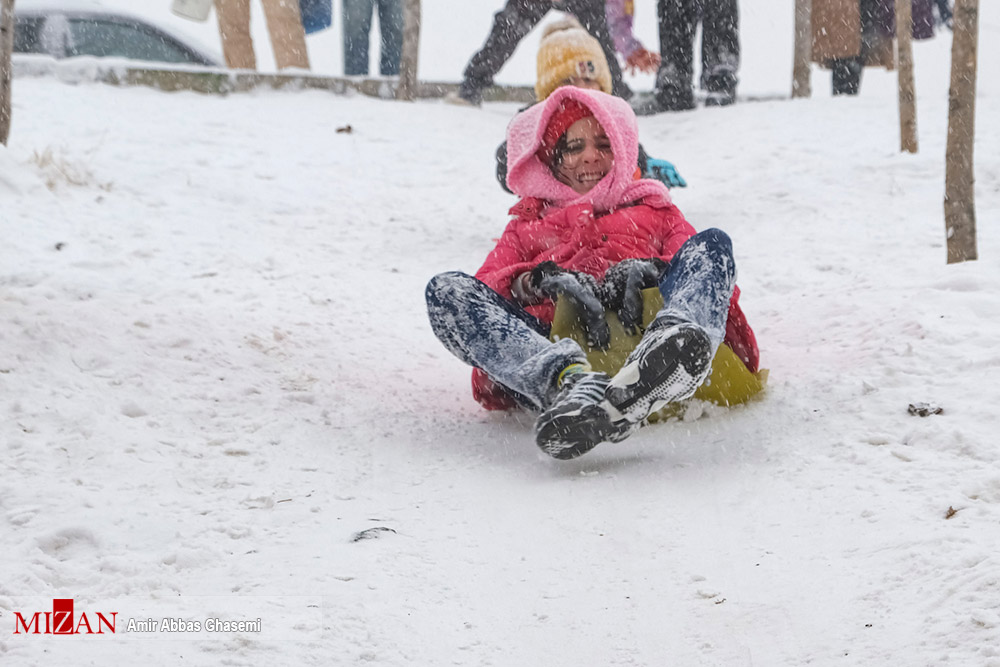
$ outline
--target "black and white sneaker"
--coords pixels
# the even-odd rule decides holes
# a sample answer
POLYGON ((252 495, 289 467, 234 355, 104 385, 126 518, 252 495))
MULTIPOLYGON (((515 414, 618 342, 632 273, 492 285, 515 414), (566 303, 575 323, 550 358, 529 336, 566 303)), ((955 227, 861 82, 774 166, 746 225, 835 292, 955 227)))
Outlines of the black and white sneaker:
POLYGON ((549 408, 540 415, 535 425, 536 443, 541 449, 554 458, 563 460, 575 458, 589 451, 602 442, 620 442, 629 436, 638 426, 623 420, 612 421, 604 403, 605 393, 611 379, 605 373, 589 372, 580 372, 566 376, 559 393, 549 408))
POLYGON ((710 373, 712 360, 711 343, 703 327, 690 323, 680 323, 648 330, 620 370, 610 381, 606 391, 607 409, 611 420, 637 424, 664 405, 690 397, 710 373))

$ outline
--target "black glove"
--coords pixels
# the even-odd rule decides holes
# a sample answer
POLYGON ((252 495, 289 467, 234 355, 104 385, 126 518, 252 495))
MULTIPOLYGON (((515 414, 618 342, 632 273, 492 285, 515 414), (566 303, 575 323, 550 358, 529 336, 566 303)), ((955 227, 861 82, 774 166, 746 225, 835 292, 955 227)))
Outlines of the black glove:
POLYGON ((538 265, 531 271, 529 280, 532 288, 546 297, 555 301, 561 298, 566 298, 574 305, 586 335, 588 346, 598 349, 606 349, 610 342, 610 333, 605 317, 605 310, 597 293, 599 288, 595 279, 588 274, 570 271, 562 268, 552 261, 547 261, 538 265))
POLYGON ((659 258, 639 259, 625 259, 608 269, 600 287, 600 297, 604 307, 617 313, 625 329, 630 335, 637 333, 642 324, 643 306, 642 289, 657 286, 660 278, 669 267, 668 263, 659 258))

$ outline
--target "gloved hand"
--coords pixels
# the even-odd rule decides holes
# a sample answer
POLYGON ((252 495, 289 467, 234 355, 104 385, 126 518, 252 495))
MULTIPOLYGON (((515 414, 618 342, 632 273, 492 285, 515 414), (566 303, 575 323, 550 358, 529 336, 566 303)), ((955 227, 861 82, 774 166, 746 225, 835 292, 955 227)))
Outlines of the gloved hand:
POLYGON ((604 307, 617 313, 626 331, 631 335, 637 333, 642 324, 643 306, 642 289, 657 286, 661 277, 669 267, 668 263, 659 258, 639 259, 625 259, 608 269, 600 286, 601 300, 604 307))
POLYGON ((598 349, 606 349, 610 342, 610 333, 605 317, 605 310, 597 294, 598 288, 596 280, 588 274, 570 271, 562 268, 552 261, 547 261, 539 264, 530 272, 529 283, 532 289, 552 300, 565 298, 574 304, 583 327, 590 347, 598 349))
POLYGON ((654 52, 649 51, 644 48, 637 48, 631 55, 626 58, 626 65, 630 74, 634 75, 638 71, 644 73, 652 73, 656 72, 660 64, 661 58, 659 54, 654 52))
POLYGON ((663 183, 668 187, 686 187, 687 183, 679 173, 674 165, 668 161, 660 159, 648 158, 647 163, 645 178, 649 178, 657 180, 663 183))

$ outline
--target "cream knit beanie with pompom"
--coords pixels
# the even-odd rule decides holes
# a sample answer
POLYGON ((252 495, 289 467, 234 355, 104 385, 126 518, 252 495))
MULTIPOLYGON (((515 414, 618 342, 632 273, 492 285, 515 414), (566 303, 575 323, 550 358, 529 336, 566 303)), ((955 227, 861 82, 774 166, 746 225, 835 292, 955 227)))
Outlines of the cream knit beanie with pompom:
POLYGON ((595 81, 603 92, 610 94, 612 90, 612 79, 606 58, 598 40, 587 33, 575 18, 568 16, 563 19, 550 24, 544 29, 537 56, 537 78, 535 88, 537 101, 542 101, 567 80, 574 77, 595 81))

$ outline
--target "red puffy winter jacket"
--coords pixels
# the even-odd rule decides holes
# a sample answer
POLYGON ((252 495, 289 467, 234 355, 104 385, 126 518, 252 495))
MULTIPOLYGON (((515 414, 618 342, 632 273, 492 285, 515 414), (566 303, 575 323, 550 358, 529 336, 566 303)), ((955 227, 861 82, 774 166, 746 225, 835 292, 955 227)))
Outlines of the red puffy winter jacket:
MULTIPOLYGON (((668 261, 695 231, 676 206, 663 199, 652 197, 632 205, 619 208, 603 216, 596 216, 588 204, 578 204, 560 209, 545 209, 544 202, 526 197, 510 210, 516 218, 509 223, 498 243, 476 274, 477 278, 506 298, 511 298, 511 282, 517 276, 544 261, 551 260, 563 268, 587 273, 601 280, 608 268, 624 259, 658 257, 668 261)), ((753 373, 758 369, 759 354, 754 334, 738 304, 739 290, 737 287, 731 299, 725 341, 753 373)), ((509 409, 516 405, 509 393, 477 369, 473 374, 473 394, 486 409, 509 409)), ((544 322, 552 322, 554 302, 547 300, 538 305, 525 308, 544 322)))
MULTIPOLYGON (((608 267, 624 259, 658 257, 668 261, 695 231, 671 201, 668 189, 656 180, 637 180, 634 174, 638 148, 637 120, 627 101, 601 92, 564 85, 542 102, 515 116, 508 127, 508 186, 523 198, 509 211, 515 217, 475 276, 506 298, 511 298, 511 279, 548 259, 567 269, 586 272, 601 280, 608 267), (588 192, 581 195, 557 180, 539 156, 547 126, 569 100, 586 106, 605 131, 615 158, 610 172, 588 192)), ((725 341, 753 372, 758 368, 758 351, 754 335, 737 303, 739 292, 737 288, 731 300, 725 341)), ((517 406, 510 393, 476 369, 473 375, 473 394, 487 409, 507 409, 517 406)), ((547 323, 552 321, 554 304, 550 300, 526 309, 547 323)))

